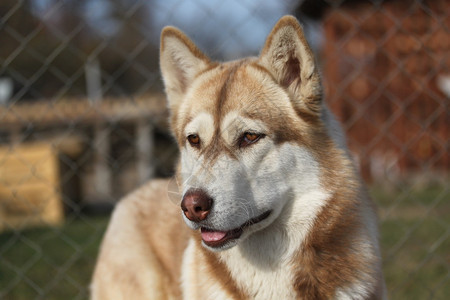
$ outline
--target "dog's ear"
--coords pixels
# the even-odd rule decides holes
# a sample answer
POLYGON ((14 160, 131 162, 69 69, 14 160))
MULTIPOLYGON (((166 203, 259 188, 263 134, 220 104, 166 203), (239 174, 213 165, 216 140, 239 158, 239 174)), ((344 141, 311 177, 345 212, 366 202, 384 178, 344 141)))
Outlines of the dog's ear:
POLYGON ((185 94, 187 89, 194 79, 197 74, 205 69, 209 66, 210 61, 185 34, 175 27, 168 26, 163 29, 161 34, 160 55, 160 66, 169 104, 169 108, 174 115, 181 101, 185 94))
POLYGON ((294 17, 290 16, 284 16, 276 24, 269 35, 263 48, 259 58, 259 63, 267 69, 279 84, 287 89, 293 100, 294 107, 299 112, 317 115, 320 114, 321 108, 322 88, 319 74, 315 62, 314 56, 306 40, 302 27, 294 17))

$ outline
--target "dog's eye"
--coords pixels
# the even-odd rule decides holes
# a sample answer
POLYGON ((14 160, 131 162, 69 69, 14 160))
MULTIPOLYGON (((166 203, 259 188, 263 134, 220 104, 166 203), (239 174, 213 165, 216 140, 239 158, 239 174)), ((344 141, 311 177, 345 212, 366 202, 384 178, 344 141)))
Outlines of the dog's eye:
POLYGON ((187 139, 191 146, 195 147, 199 147, 200 143, 200 138, 199 136, 195 134, 192 134, 188 136, 187 139))
POLYGON ((245 147, 257 142, 260 138, 264 137, 264 135, 250 132, 245 132, 241 138, 239 142, 239 147, 245 147))

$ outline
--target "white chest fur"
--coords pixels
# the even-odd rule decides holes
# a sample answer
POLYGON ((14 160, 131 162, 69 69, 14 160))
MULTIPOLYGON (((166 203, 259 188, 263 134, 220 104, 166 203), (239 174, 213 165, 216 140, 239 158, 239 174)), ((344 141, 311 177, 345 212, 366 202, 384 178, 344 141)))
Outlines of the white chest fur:
POLYGON ((223 256, 232 256, 232 258, 227 260, 227 264, 230 270, 232 277, 236 282, 236 285, 241 288, 250 299, 296 299, 296 294, 293 288, 293 276, 292 269, 288 262, 281 257, 278 259, 270 258, 267 262, 262 262, 263 257, 262 253, 255 254, 262 256, 251 258, 244 252, 237 248, 232 248, 230 252, 223 256))
MULTIPOLYGON (((241 290, 251 299, 295 299, 297 295, 294 289, 293 258, 295 252, 300 248, 303 241, 310 229, 317 213, 325 203, 329 195, 322 191, 315 190, 305 194, 294 202, 293 206, 286 206, 281 215, 270 227, 253 234, 237 246, 219 253, 220 260, 230 271, 234 286, 241 290), (285 210, 289 210, 288 214, 285 210)), ((210 273, 209 266, 201 264, 206 260, 201 250, 196 248, 201 246, 192 240, 184 253, 183 272, 183 288, 185 299, 232 299, 232 297, 210 273), (211 298, 205 298, 206 294, 211 298)), ((216 275, 221 273, 217 271, 216 275)))
MULTIPOLYGON (((231 274, 233 284, 251 299, 295 299, 295 294, 292 284, 292 275, 286 262, 276 262, 272 261, 261 265, 261 262, 249 260, 246 253, 236 247, 225 252, 225 255, 221 254, 223 261, 227 266, 231 274)), ((211 274, 210 266, 203 265, 202 262, 206 261, 197 247, 199 246, 195 242, 191 241, 185 252, 183 266, 182 283, 184 299, 208 299, 215 300, 228 299, 233 299, 233 295, 223 286, 220 280, 211 274)))

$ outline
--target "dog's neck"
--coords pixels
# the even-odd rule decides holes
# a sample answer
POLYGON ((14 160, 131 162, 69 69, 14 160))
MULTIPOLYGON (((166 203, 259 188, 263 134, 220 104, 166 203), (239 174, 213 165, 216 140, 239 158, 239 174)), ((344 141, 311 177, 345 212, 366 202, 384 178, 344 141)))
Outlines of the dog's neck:
MULTIPOLYGON (((316 215, 318 214, 329 196, 328 194, 321 191, 310 191, 310 192, 290 201, 285 207, 278 218, 269 226, 253 234, 233 248, 218 253, 218 257, 227 266, 233 279, 240 285, 252 293, 258 293, 264 281, 277 283, 269 286, 287 290, 285 297, 291 297, 296 294, 292 285, 294 274, 293 264, 295 264, 294 260, 298 252, 301 251, 302 243, 310 231, 316 215)), ((269 291, 265 290, 266 295, 276 291, 269 291)))

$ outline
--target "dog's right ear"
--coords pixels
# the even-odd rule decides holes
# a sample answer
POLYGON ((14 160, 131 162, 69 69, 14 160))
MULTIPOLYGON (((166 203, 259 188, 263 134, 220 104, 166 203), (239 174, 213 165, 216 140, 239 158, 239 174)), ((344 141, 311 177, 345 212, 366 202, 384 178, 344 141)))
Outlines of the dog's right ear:
POLYGON ((173 114, 177 111, 178 107, 188 88, 194 79, 196 75, 205 69, 210 65, 210 61, 185 34, 175 27, 168 26, 163 29, 161 34, 160 55, 160 66, 171 113, 173 114))

